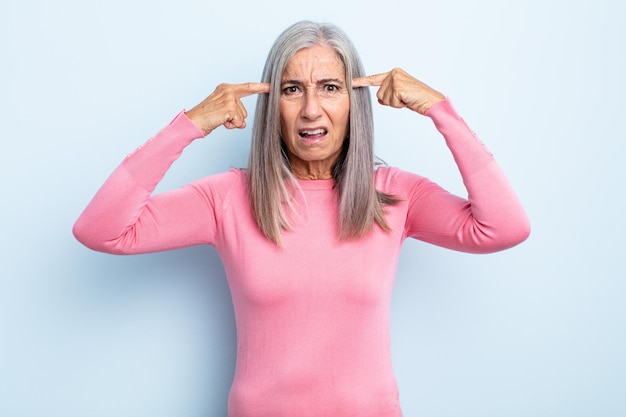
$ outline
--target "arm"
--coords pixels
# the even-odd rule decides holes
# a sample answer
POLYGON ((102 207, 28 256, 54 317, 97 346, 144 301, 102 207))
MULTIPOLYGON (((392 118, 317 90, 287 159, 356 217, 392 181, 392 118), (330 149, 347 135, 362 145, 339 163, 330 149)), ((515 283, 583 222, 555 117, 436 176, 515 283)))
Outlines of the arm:
POLYGON ((126 158, 105 182, 76 222, 72 230, 77 240, 92 249, 109 253, 121 254, 153 252, 197 244, 212 243, 212 234, 215 230, 216 217, 209 214, 218 209, 208 192, 195 183, 178 190, 152 196, 153 191, 171 165, 194 139, 203 137, 222 124, 228 128, 244 128, 247 114, 240 100, 243 96, 269 91, 269 85, 258 83, 237 85, 221 85, 206 99, 187 114, 181 112, 172 122, 148 142, 126 158))
POLYGON ((408 199, 409 205, 406 228, 409 236, 441 246, 465 252, 480 253, 488 253, 506 249, 522 242, 528 237, 530 230, 529 222, 525 212, 510 183, 493 157, 456 112, 449 100, 444 100, 431 107, 425 115, 431 118, 451 151, 461 174, 469 197, 464 199, 451 194, 437 185, 425 179, 411 183, 408 199))
MULTIPOLYGON (((151 197, 153 191, 171 165, 180 155, 185 147, 195 139, 203 136, 191 121, 181 112, 172 122, 151 139, 124 160, 103 184, 76 222, 73 229, 74 236, 86 246, 92 249, 109 253, 122 254, 148 252, 173 248, 195 243, 200 238, 181 226, 181 220, 189 218, 196 212, 202 209, 202 201, 194 196, 191 190, 166 193, 151 197)), ((194 217, 201 220, 207 216, 194 217)))
POLYGON ((398 108, 407 108, 432 119, 436 127, 444 137, 459 169, 468 193, 468 200, 452 195, 435 184, 425 179, 418 180, 404 176, 399 177, 403 190, 410 190, 408 195, 409 209, 406 226, 407 235, 435 244, 460 251, 484 253, 502 250, 515 245, 526 239, 530 229, 527 216, 508 180, 489 152, 475 136, 444 95, 399 69, 395 69, 387 73, 354 79, 352 87, 380 86, 377 95, 380 104, 398 108))

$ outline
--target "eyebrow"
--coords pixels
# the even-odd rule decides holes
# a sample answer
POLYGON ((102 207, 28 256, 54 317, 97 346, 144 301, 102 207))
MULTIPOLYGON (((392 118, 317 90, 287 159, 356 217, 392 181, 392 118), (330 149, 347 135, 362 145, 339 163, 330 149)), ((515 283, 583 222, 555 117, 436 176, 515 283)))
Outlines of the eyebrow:
MULTIPOLYGON (((333 78, 324 78, 326 79, 321 79, 316 82, 317 85, 332 83, 341 84, 339 85, 344 85, 344 82, 339 79, 333 78)), ((299 85, 299 86, 305 84, 300 80, 293 79, 290 79, 286 80, 282 80, 281 82, 281 86, 286 84, 299 85)))

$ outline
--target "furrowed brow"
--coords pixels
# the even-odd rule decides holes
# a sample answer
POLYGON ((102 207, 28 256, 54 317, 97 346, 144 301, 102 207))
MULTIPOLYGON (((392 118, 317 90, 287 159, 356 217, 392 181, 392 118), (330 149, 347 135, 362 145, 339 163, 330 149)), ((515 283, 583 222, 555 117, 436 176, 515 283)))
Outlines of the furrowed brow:
MULTIPOLYGON (((316 82, 317 85, 322 85, 331 83, 338 84, 343 86, 345 84, 342 80, 335 78, 324 78, 326 79, 321 79, 316 82)), ((301 80, 293 79, 287 79, 281 81, 281 85, 286 85, 284 84, 301 86, 305 84, 301 80)))
POLYGON ((281 82, 281 86, 287 84, 292 85, 296 85, 300 86, 304 84, 299 80, 289 79, 287 80, 282 80, 281 82))
POLYGON ((326 79, 322 79, 318 81, 317 82, 318 85, 333 83, 335 84, 344 85, 344 82, 339 79, 333 78, 328 78, 326 79))

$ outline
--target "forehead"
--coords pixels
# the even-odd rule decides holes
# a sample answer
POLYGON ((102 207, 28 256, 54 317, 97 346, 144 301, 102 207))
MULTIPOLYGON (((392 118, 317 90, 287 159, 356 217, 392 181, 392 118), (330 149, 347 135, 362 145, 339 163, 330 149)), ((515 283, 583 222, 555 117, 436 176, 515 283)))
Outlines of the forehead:
POLYGON ((300 50, 291 58, 284 71, 282 78, 303 79, 318 78, 344 78, 345 74, 344 66, 337 52, 328 45, 317 45, 300 50))

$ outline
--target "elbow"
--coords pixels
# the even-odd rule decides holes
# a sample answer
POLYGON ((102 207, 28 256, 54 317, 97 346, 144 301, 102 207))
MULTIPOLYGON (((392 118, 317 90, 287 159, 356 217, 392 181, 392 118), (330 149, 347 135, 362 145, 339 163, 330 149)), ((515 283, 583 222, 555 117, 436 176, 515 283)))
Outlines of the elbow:
POLYGON ((87 228, 83 226, 82 217, 79 217, 72 227, 72 233, 75 239, 85 246, 87 246, 88 238, 87 228))
POLYGON ((510 227, 510 234, 512 237, 512 246, 515 246, 527 240, 531 232, 531 228, 530 221, 528 217, 524 211, 517 216, 515 221, 513 221, 510 227))
POLYGON ((530 235, 530 224, 526 216, 517 219, 498 226, 494 225, 487 228, 481 227, 479 232, 472 233, 473 240, 472 250, 467 251, 479 254, 488 254, 498 252, 509 249, 518 245, 525 241, 530 235))
POLYGON ((494 241, 496 243, 490 252, 496 252, 508 249, 516 246, 527 240, 531 232, 531 226, 528 218, 524 215, 502 227, 501 233, 497 233, 500 237, 494 241))
POLYGON ((530 235, 531 230, 530 229, 530 223, 523 224, 525 225, 520 225, 515 229, 511 232, 502 249, 500 250, 508 249, 516 246, 522 243, 527 240, 530 235))
POLYGON ((531 233, 531 227, 529 219, 526 217, 525 221, 519 226, 518 231, 518 242, 515 244, 519 244, 523 242, 528 239, 531 233))
POLYGON ((81 217, 74 224, 72 229, 72 233, 76 240, 88 248, 97 251, 101 251, 100 246, 95 238, 93 231, 93 228, 83 222, 81 217))
POLYGON ((102 227, 100 222, 89 221, 89 219, 84 219, 80 217, 73 226, 72 232, 76 240, 89 249, 99 252, 115 255, 127 255, 140 252, 134 250, 128 243, 126 239, 128 235, 123 235, 119 237, 111 237, 110 233, 107 229, 102 227))
POLYGON ((81 216, 75 223, 72 229, 72 233, 76 240, 83 245, 88 248, 95 251, 109 253, 113 253, 112 249, 108 243, 108 241, 99 235, 97 226, 84 221, 81 216))

